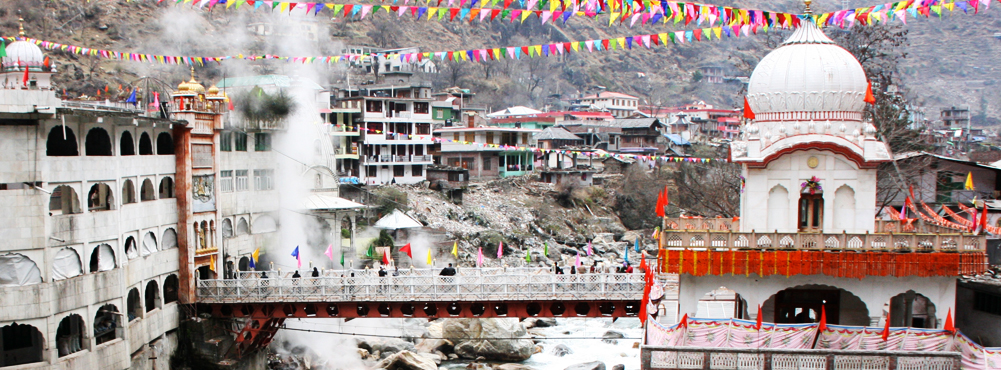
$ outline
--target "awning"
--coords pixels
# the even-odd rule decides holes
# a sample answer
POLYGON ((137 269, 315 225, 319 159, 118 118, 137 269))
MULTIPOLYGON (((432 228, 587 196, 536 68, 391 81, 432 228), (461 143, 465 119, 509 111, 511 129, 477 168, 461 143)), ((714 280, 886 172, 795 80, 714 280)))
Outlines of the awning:
POLYGON ((374 225, 375 227, 385 229, 391 229, 418 228, 423 227, 423 225, 397 209, 393 211, 393 212, 377 221, 374 225))
POLYGON ((676 145, 690 145, 690 142, 683 138, 681 135, 677 134, 663 134, 663 135, 676 145))
POLYGON ((364 205, 330 194, 316 193, 311 193, 303 202, 303 208, 309 210, 339 210, 363 208, 364 205))

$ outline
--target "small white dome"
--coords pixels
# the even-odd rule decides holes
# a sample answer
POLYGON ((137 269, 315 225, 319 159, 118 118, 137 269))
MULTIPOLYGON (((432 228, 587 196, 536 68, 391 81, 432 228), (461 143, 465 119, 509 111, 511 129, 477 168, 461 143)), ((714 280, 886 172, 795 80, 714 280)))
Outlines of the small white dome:
POLYGON ((19 62, 23 65, 34 66, 32 67, 42 66, 44 59, 44 55, 38 46, 28 41, 16 41, 6 46, 6 52, 7 56, 3 58, 3 65, 6 67, 17 66, 19 62))
POLYGON ((840 111, 861 112, 865 104, 863 100, 867 87, 867 79, 861 65, 853 55, 836 44, 811 22, 803 22, 803 26, 798 29, 778 48, 772 51, 761 60, 750 77, 747 98, 755 113, 826 111, 840 111))

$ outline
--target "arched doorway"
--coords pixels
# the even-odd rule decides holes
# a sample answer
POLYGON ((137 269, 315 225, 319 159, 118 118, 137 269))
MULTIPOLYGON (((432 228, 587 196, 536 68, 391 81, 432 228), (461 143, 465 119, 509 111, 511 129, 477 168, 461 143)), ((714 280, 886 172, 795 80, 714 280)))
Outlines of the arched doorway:
POLYGON ((0 367, 19 365, 43 361, 44 339, 40 331, 35 326, 14 323, 0 328, 0 367))
POLYGON ((146 308, 145 311, 148 312, 152 311, 153 309, 160 308, 160 293, 158 285, 155 280, 152 280, 147 283, 145 290, 145 304, 146 308))
POLYGON ((117 307, 112 304, 106 304, 100 308, 95 316, 94 327, 94 335, 97 345, 116 339, 118 337, 117 330, 121 325, 119 323, 119 316, 117 307))
POLYGON ((127 299, 127 312, 129 322, 142 317, 142 311, 140 298, 140 294, 138 288, 132 288, 129 292, 127 299))
POLYGON ((910 327, 930 329, 937 328, 937 309, 930 299, 909 289, 907 292, 899 294, 891 298, 887 305, 886 309, 890 315, 890 326, 897 327, 910 327))
POLYGON ((786 324, 819 322, 822 311, 826 311, 827 324, 853 325, 864 326, 870 325, 869 310, 861 299, 850 292, 836 287, 821 285, 804 285, 782 290, 768 298, 762 305, 762 313, 765 321, 786 324))
POLYGON ((102 128, 96 127, 89 130, 86 136, 85 143, 85 154, 88 156, 112 156, 112 145, 110 137, 106 130, 102 128))
POLYGON ((139 146, 139 155, 153 155, 153 148, 152 141, 148 133, 144 132, 140 135, 139 146))
POLYGON ((73 130, 64 126, 56 126, 49 132, 46 143, 46 156, 79 156, 77 142, 73 130))
POLYGON ((178 300, 178 295, 179 281, 176 275, 171 274, 165 278, 164 282, 163 293, 164 304, 175 302, 178 300))
POLYGON ((49 215, 74 214, 81 213, 79 200, 76 191, 72 188, 63 184, 52 191, 49 202, 49 215))
POLYGON ((130 156, 135 155, 135 147, 134 140, 130 132, 124 131, 121 137, 120 142, 120 155, 125 156, 130 156))
POLYGON ((72 314, 62 319, 57 329, 56 338, 56 343, 59 357, 63 357, 73 353, 83 350, 83 334, 85 327, 82 317, 76 314, 72 314))

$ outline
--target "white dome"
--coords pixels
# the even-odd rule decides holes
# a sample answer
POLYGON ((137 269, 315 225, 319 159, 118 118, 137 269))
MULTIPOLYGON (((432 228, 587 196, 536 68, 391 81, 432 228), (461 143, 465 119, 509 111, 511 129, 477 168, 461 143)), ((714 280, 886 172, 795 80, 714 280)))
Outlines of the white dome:
POLYGON ((846 50, 836 44, 811 22, 804 22, 782 45, 765 56, 757 65, 750 78, 747 97, 754 113, 799 112, 861 112, 865 105, 863 100, 867 89, 867 78, 858 60, 846 50))
POLYGON ((28 41, 16 41, 6 46, 6 52, 7 56, 3 58, 3 62, 4 66, 18 66, 19 60, 22 65, 35 66, 42 66, 44 59, 44 55, 38 46, 28 41))

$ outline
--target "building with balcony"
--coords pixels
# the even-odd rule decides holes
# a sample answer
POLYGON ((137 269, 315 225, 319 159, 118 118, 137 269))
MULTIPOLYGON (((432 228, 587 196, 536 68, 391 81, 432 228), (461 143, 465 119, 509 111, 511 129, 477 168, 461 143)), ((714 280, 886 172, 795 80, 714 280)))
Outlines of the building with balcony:
POLYGON ((512 128, 484 127, 445 128, 436 130, 435 135, 440 138, 439 163, 447 166, 458 167, 468 170, 472 179, 490 179, 524 175, 534 171, 534 148, 537 144, 535 135, 539 130, 512 128))
POLYGON ((378 185, 394 183, 403 184, 413 184, 426 180, 425 167, 433 163, 430 147, 433 143, 433 121, 431 113, 431 83, 424 81, 410 81, 411 73, 394 72, 385 74, 386 80, 392 83, 339 87, 331 99, 333 109, 352 109, 343 118, 352 120, 352 129, 359 132, 358 147, 358 177, 361 183, 368 185, 378 185))
POLYGON ((576 98, 570 99, 571 110, 584 111, 599 111, 608 112, 617 118, 627 118, 639 113, 643 113, 638 110, 639 106, 639 98, 626 94, 614 92, 606 92, 602 91, 595 94, 586 95, 576 98))
POLYGON ((941 109, 940 114, 940 120, 942 123, 942 127, 946 129, 954 128, 958 128, 960 129, 968 127, 970 120, 969 107, 950 107, 941 109))
POLYGON ((0 368, 33 369, 165 369, 177 343, 180 251, 185 227, 178 214, 185 201, 177 194, 179 179, 177 150, 182 132, 194 129, 196 122, 162 118, 158 111, 148 115, 143 107, 122 104, 121 108, 91 101, 62 102, 49 82, 56 69, 35 44, 23 40, 9 43, 0 67, 13 83, 0 88, 0 134, 4 139, 0 151, 0 203, 4 210, 0 231, 0 368), (28 68, 28 80, 23 82, 24 68, 28 68))
MULTIPOLYGON (((720 361, 736 360, 744 354, 719 354, 734 348, 753 348, 760 342, 769 350, 796 349, 794 354, 774 352, 745 359, 752 369, 772 361, 815 361, 819 368, 848 368, 843 361, 890 361, 903 367, 935 362, 956 370, 958 355, 945 353, 942 359, 919 359, 921 352, 893 353, 894 358, 882 350, 905 350, 896 344, 911 339, 927 345, 923 338, 905 339, 917 332, 941 335, 948 315, 956 312, 958 276, 986 270, 986 237, 932 224, 933 222, 876 221, 876 165, 892 160, 886 145, 875 137, 876 128, 863 115, 867 81, 860 63, 813 24, 807 21, 776 49, 762 59, 751 76, 746 98, 757 116, 744 127, 747 135, 731 144, 731 161, 741 165, 746 184, 740 195, 740 218, 665 218, 659 238, 659 264, 661 272, 679 274, 679 312, 695 318, 700 297, 723 286, 737 293, 740 310, 717 325, 704 320, 685 321, 682 329, 653 330, 654 345, 670 345, 678 357, 660 352, 656 368, 685 368, 697 362, 699 368, 723 369, 720 361), (722 348, 709 363, 684 347, 722 348), (860 339, 868 333, 882 332, 885 325, 895 341, 860 339), (879 360, 862 360, 854 350, 874 350, 879 360), (714 342, 709 333, 735 339, 714 342), (754 319, 769 323, 755 331, 754 319), (678 363, 685 356, 694 356, 691 364, 678 363), (783 330, 783 342, 771 341, 783 330)), ((946 346, 930 347, 940 351, 951 351, 946 346)))

